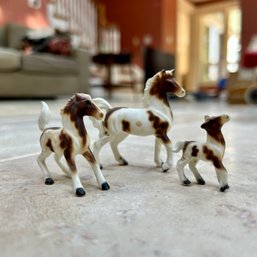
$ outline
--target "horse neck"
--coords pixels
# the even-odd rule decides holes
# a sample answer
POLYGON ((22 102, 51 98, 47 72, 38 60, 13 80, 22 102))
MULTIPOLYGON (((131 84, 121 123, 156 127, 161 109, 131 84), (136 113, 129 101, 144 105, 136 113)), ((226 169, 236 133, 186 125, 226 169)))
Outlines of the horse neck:
POLYGON ((149 90, 148 90, 144 92, 144 101, 143 101, 145 109, 146 108, 152 108, 157 110, 165 114, 169 117, 173 118, 173 115, 170 107, 169 102, 166 95, 161 99, 157 98, 157 96, 149 94, 149 90))
POLYGON ((218 131, 216 131, 213 133, 209 131, 207 133, 207 144, 211 144, 214 145, 219 148, 220 151, 223 157, 225 149, 225 140, 221 131, 221 130, 218 131))
POLYGON ((82 136, 80 135, 86 133, 86 129, 83 121, 83 117, 76 116, 76 118, 73 118, 71 114, 62 114, 62 118, 63 128, 69 132, 69 133, 74 135, 75 136, 82 136))

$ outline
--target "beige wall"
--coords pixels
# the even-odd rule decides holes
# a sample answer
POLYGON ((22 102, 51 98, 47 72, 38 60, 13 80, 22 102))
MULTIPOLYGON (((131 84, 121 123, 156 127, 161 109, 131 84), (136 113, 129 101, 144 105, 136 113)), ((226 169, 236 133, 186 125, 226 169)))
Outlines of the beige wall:
POLYGON ((203 43, 201 20, 201 17, 204 15, 217 12, 225 12, 231 8, 239 6, 238 0, 215 4, 211 4, 207 6, 201 6, 196 8, 189 4, 184 0, 178 0, 178 6, 177 8, 178 12, 177 35, 176 67, 177 66, 176 74, 178 81, 183 82, 185 87, 186 87, 187 91, 196 91, 201 83, 201 63, 200 61, 202 57, 203 43))
POLYGON ((190 50, 192 46, 191 35, 191 23, 192 15, 194 12, 194 6, 190 4, 185 0, 178 0, 177 5, 177 41, 176 46, 177 44, 176 53, 176 79, 185 86, 187 90, 190 90, 190 83, 188 83, 188 75, 190 68, 190 50))

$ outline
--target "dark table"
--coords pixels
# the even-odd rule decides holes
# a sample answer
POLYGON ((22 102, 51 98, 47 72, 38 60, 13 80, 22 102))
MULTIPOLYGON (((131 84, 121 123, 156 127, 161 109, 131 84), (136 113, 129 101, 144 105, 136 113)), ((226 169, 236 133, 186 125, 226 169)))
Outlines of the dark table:
POLYGON ((104 53, 100 53, 95 55, 92 57, 92 62, 93 62, 97 64, 106 66, 107 70, 107 77, 106 81, 102 84, 102 87, 107 91, 109 99, 110 97, 111 99, 112 91, 115 88, 121 88, 125 86, 129 86, 133 88, 135 83, 133 78, 133 74, 132 67, 130 67, 131 81, 131 83, 126 83, 122 82, 119 84, 113 84, 111 80, 112 75, 111 73, 111 69, 112 65, 116 64, 121 65, 132 65, 132 55, 129 53, 121 53, 117 54, 109 53, 111 54, 104 53))

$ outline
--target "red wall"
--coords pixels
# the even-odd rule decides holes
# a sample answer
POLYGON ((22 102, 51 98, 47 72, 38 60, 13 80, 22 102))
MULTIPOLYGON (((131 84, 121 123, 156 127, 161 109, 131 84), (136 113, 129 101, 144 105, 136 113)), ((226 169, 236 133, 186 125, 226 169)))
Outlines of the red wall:
POLYGON ((40 9, 38 10, 28 7, 27 2, 27 0, 0 0, 0 25, 2 25, 6 23, 15 23, 19 24, 24 25, 31 28, 38 28, 47 27, 48 25, 46 13, 46 1, 42 0, 42 5, 40 9))
POLYGON ((160 48, 165 51, 174 54, 176 51, 176 37, 177 29, 176 31, 177 23, 177 1, 171 0, 162 0, 162 1, 161 20, 162 40, 160 48))
POLYGON ((257 34, 256 16, 257 8, 257 1, 255 0, 241 0, 242 18, 242 52, 243 54, 245 50, 250 41, 251 37, 253 34, 257 34))
POLYGON ((106 8, 106 14, 108 22, 117 24, 119 26, 121 33, 121 50, 132 52, 134 56, 134 61, 142 65, 142 48, 144 44, 144 38, 149 35, 152 39, 151 46, 160 49, 174 53, 175 49, 174 45, 175 39, 175 24, 176 14, 175 4, 176 0, 132 0, 128 1, 114 0, 100 0, 100 2, 104 4, 106 8), (168 44, 169 40, 165 40, 167 34, 172 41, 173 42, 168 44))

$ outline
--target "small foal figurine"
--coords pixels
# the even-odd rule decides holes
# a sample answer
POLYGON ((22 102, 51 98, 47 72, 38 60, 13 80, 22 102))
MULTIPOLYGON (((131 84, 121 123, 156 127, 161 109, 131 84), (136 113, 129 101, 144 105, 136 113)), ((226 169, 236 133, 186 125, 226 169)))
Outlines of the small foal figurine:
POLYGON ((181 97, 185 96, 185 90, 175 79, 173 73, 174 70, 162 70, 147 80, 144 92, 144 108, 129 108, 119 107, 113 108, 103 99, 99 98, 93 99, 96 104, 107 111, 104 120, 102 123, 92 120, 95 127, 99 129, 99 139, 94 144, 94 153, 97 160, 99 159, 99 153, 104 144, 109 142, 115 158, 120 165, 127 165, 128 163, 121 155, 118 149, 118 144, 122 142, 129 135, 145 136, 154 135, 155 137, 155 151, 154 160, 158 167, 161 167, 163 172, 165 172, 172 166, 172 143, 168 136, 168 134, 173 122, 173 117, 167 96, 168 93, 181 97), (164 145, 167 154, 167 158, 165 162, 162 162, 160 158, 160 153, 161 145, 164 145))
POLYGON ((205 129, 207 133, 207 143, 201 143, 193 141, 178 142, 173 152, 178 152, 183 149, 183 154, 181 159, 177 163, 177 170, 179 177, 179 179, 182 185, 188 185, 191 183, 185 175, 184 172, 184 167, 188 164, 196 179, 199 184, 202 185, 206 183, 199 173, 196 167, 197 162, 200 160, 212 162, 215 168, 217 177, 219 183, 220 191, 223 192, 229 188, 227 171, 222 162, 225 150, 225 141, 221 131, 222 126, 229 120, 229 115, 222 115, 220 116, 215 116, 213 117, 205 116, 205 122, 201 126, 201 128, 205 129))
POLYGON ((98 184, 102 190, 107 190, 110 188, 104 177, 94 156, 89 147, 90 141, 83 120, 83 116, 91 116, 98 120, 103 119, 103 113, 99 107, 94 103, 89 95, 81 93, 80 94, 76 94, 72 97, 61 111, 63 128, 55 127, 48 127, 48 123, 50 119, 50 111, 46 103, 42 101, 42 109, 38 121, 39 128, 42 132, 40 140, 42 151, 38 157, 38 163, 43 173, 45 181, 45 184, 50 185, 54 183, 53 179, 51 177, 45 161, 48 156, 54 153, 55 161, 67 176, 72 178, 74 190, 77 196, 81 196, 85 195, 85 191, 81 183, 75 164, 75 157, 77 154, 81 154, 87 159, 95 174, 98 184), (64 156, 66 164, 60 159, 64 156))

